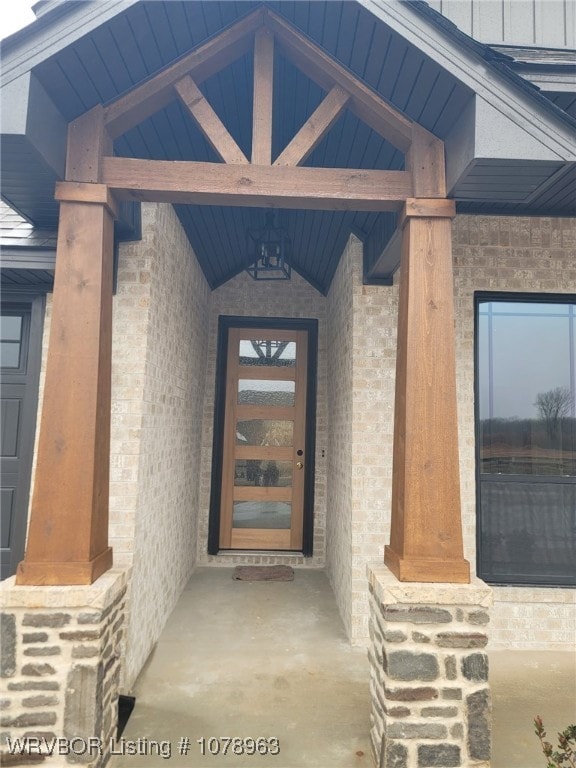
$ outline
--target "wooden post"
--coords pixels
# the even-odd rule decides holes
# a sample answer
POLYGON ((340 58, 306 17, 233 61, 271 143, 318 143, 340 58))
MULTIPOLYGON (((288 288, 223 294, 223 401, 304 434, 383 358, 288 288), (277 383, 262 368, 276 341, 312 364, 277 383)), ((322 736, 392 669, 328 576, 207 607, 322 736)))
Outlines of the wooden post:
POLYGON ((116 213, 114 202, 105 186, 97 183, 101 156, 108 145, 102 127, 102 110, 97 108, 70 125, 67 167, 67 177, 73 180, 58 185, 56 198, 61 201, 51 328, 31 515, 25 559, 19 565, 15 583, 22 585, 57 585, 90 584, 112 566, 112 551, 108 544, 109 457, 110 439, 112 306, 113 222, 116 213))
POLYGON ((385 549, 385 563, 400 581, 449 582, 469 583, 470 579, 469 563, 463 558, 455 376, 455 357, 451 223, 456 210, 453 201, 438 199, 408 199, 401 218, 403 237, 400 283, 395 409, 391 541, 385 549))

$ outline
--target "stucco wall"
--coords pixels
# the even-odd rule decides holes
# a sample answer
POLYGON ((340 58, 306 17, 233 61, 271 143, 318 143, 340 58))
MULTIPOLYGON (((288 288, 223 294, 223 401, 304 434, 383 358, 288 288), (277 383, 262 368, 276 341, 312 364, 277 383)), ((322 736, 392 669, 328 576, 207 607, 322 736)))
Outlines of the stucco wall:
POLYGON ((326 394, 326 299, 294 271, 290 281, 254 281, 245 271, 213 292, 211 296, 205 388, 200 507, 201 512, 198 541, 198 562, 203 564, 228 565, 237 562, 289 562, 294 565, 305 565, 309 567, 322 567, 325 562, 327 407, 326 394), (207 555, 208 524, 211 478, 218 319, 219 315, 260 317, 310 318, 319 320, 318 339, 318 360, 316 454, 313 557, 305 558, 289 555, 245 555, 240 557, 234 554, 213 556, 207 555))
MULTIPOLYGON (((137 498, 134 525, 133 572, 129 605, 128 653, 125 679, 128 686, 140 670, 194 568, 196 550, 201 437, 206 349, 206 326, 209 288, 171 205, 144 206, 144 240, 139 247, 126 249, 136 257, 124 265, 134 270, 123 274, 119 292, 139 295, 138 306, 143 309, 142 328, 146 332, 145 347, 139 350, 134 340, 125 339, 122 352, 115 350, 116 364, 131 366, 124 358, 134 349, 141 389, 140 427, 124 433, 124 443, 118 446, 123 456, 127 451, 138 456, 137 498)), ((126 324, 117 322, 117 332, 127 328, 126 324)), ((114 408, 119 406, 116 392, 114 408)))

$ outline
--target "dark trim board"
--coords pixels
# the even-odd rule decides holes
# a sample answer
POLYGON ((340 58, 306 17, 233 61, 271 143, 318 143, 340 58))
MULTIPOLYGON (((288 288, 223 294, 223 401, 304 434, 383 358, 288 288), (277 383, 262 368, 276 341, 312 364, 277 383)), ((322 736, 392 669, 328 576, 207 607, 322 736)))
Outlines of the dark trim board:
POLYGON ((479 406, 480 400, 479 359, 479 307, 482 302, 491 301, 525 303, 576 304, 576 293, 557 293, 510 291, 476 291, 473 296, 474 318, 474 419, 476 499, 476 572, 481 579, 494 586, 539 587, 557 588, 574 586, 576 582, 571 577, 535 579, 525 578, 499 580, 482 571, 483 552, 481 494, 483 482, 514 483, 546 482, 552 484, 576 484, 576 478, 565 476, 531 475, 522 476, 516 475, 505 475, 483 476, 480 470, 480 421, 479 406))
POLYGON ((14 527, 10 543, 10 557, 6 560, 6 551, 2 551, 1 579, 14 574, 19 561, 24 557, 34 447, 38 404, 43 328, 45 308, 45 294, 28 288, 19 290, 15 289, 2 290, 2 309, 7 310, 24 310, 29 313, 30 320, 27 355, 26 388, 23 405, 23 418, 20 449, 21 460, 18 474, 17 499, 12 522, 14 527))
POLYGON ((222 472, 224 420, 226 388, 226 364, 228 349, 228 329, 233 328, 266 328, 290 330, 303 330, 308 332, 308 370, 306 420, 306 436, 307 456, 312 457, 305 480, 304 499, 303 541, 302 554, 307 557, 311 557, 313 553, 315 464, 317 380, 318 319, 225 316, 219 316, 218 329, 212 461, 208 545, 208 554, 215 555, 219 553, 220 503, 222 472))

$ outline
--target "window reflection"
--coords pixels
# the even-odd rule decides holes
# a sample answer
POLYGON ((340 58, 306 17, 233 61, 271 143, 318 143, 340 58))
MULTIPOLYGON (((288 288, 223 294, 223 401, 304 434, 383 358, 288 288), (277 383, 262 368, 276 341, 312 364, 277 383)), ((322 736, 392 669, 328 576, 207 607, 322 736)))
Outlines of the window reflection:
POLYGON ((291 525, 291 504, 286 502, 272 501, 246 501, 246 502, 233 502, 233 527, 238 528, 261 529, 289 529, 291 525))
POLYGON ((481 472, 490 474, 565 475, 576 476, 576 437, 575 388, 576 384, 575 305, 567 304, 487 301, 480 304, 478 321, 479 413, 481 472))
POLYGON ((295 396, 295 381, 244 379, 239 379, 238 386, 238 403, 240 404, 261 406, 290 407, 294 406, 295 396))
POLYGON ((284 447, 293 445, 293 421, 254 419, 248 420, 238 420, 236 430, 236 445, 263 446, 280 446, 284 447))
POLYGON ((288 461, 262 460, 250 459, 235 460, 235 467, 234 486, 290 487, 292 483, 292 462, 288 461))
POLYGON ((296 358, 296 343, 292 341, 284 341, 249 339, 241 339, 239 347, 239 361, 241 365, 260 366, 284 366, 291 367, 295 366, 296 358))

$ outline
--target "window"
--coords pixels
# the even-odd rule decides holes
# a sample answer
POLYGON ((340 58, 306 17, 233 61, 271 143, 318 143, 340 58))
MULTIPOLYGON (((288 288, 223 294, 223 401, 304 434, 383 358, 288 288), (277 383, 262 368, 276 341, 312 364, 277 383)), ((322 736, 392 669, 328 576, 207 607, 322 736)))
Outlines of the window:
POLYGON ((478 527, 478 572, 481 577, 491 583, 562 585, 576 584, 576 297, 488 296, 478 295, 476 303, 477 350, 476 373, 478 527))
POLYGON ((23 314, 7 313, 2 313, 0 324, 0 363, 2 368, 19 369, 21 364, 22 332, 23 318, 23 314))

